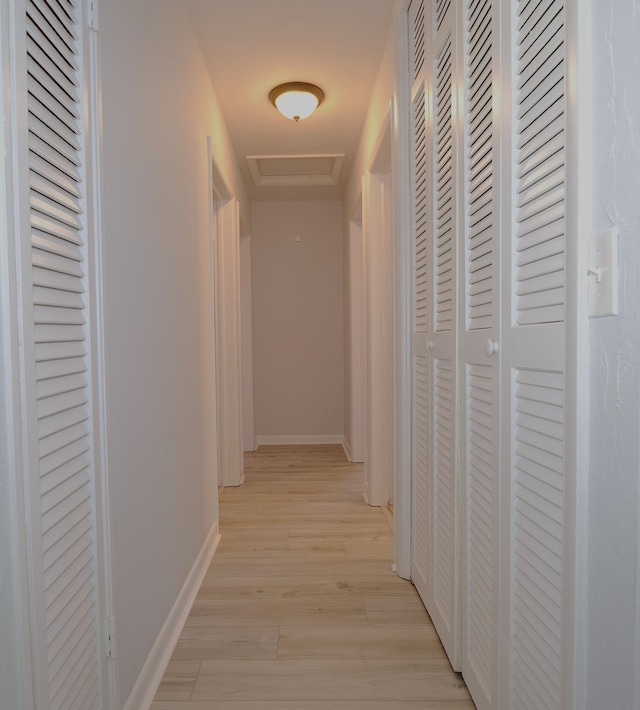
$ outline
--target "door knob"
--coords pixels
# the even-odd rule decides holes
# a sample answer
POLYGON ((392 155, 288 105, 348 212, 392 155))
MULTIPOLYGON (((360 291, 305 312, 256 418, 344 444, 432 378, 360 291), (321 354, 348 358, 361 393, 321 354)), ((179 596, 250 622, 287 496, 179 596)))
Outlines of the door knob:
POLYGON ((489 357, 494 354, 498 352, 499 348, 498 342, 489 338, 485 344, 485 353, 487 357, 489 357))

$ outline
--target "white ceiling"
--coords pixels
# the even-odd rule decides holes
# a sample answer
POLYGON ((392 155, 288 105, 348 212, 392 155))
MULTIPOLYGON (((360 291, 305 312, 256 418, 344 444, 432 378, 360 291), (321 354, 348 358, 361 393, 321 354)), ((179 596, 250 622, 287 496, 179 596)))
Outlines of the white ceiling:
POLYGON ((359 140, 373 86, 391 24, 394 0, 187 0, 194 28, 230 133, 251 198, 255 200, 300 199, 339 199, 342 195, 359 140), (346 155, 340 181, 337 186, 291 187, 254 187, 245 156, 268 155, 340 154, 346 155), (269 102, 268 95, 272 87, 288 81, 304 81, 316 84, 325 91, 325 101, 312 117, 296 123, 281 116, 269 102))

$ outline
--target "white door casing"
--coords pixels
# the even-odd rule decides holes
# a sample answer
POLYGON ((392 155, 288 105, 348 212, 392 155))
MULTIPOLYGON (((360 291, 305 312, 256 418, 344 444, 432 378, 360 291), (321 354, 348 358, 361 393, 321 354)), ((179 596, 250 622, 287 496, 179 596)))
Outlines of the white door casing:
POLYGON ((211 143, 209 139, 211 202, 214 268, 215 370, 218 484, 222 486, 240 486, 244 480, 242 432, 241 334, 240 313, 240 230, 239 209, 237 201, 228 189, 211 153, 211 143))
POLYGON ((240 244, 240 278, 241 300, 240 306, 241 320, 242 397, 243 445, 243 452, 255 451, 256 445, 254 407, 253 341, 252 332, 252 238, 250 234, 241 235, 240 244))
POLYGON ((365 467, 366 497, 368 504, 375 506, 387 505, 392 498, 393 464, 393 278, 392 263, 393 245, 391 132, 393 116, 390 108, 373 151, 370 165, 365 180, 363 229, 365 244, 366 314, 366 332, 367 421, 365 467))
POLYGON ((364 462, 366 443, 366 398, 365 299, 365 258, 362 217, 362 197, 361 195, 349 224, 349 250, 350 362, 351 382, 350 395, 350 427, 351 439, 348 443, 352 462, 364 462))

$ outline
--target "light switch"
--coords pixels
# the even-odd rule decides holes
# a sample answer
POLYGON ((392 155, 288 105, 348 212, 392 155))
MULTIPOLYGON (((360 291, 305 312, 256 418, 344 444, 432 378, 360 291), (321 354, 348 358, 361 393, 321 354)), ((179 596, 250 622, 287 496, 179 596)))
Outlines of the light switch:
POLYGON ((618 315, 618 227, 613 227, 603 232, 594 236, 589 244, 589 318, 618 315))

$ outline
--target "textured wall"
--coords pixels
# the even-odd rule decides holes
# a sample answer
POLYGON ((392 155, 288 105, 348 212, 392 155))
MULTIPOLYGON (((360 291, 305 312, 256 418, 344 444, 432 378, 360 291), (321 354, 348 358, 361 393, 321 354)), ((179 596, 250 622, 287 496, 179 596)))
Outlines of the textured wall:
POLYGON ((589 633, 587 710, 622 709, 640 708, 640 678, 636 678, 634 699, 634 675, 640 675, 640 623, 638 619, 640 506, 639 495, 640 449, 640 40, 640 2, 636 0, 599 0, 593 3, 594 61, 594 131, 595 135, 594 226, 596 233, 616 224, 620 227, 620 284, 621 310, 619 316, 591 321, 591 423, 589 535, 589 633))

